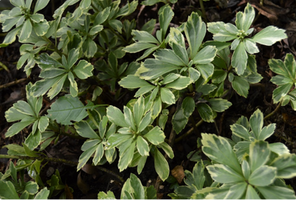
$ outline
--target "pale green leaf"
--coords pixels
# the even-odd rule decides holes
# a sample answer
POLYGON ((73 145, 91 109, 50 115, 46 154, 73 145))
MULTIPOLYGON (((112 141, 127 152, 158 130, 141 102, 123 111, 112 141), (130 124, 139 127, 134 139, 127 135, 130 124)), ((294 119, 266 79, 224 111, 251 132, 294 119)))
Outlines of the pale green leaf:
POLYGON ((169 175, 169 166, 167 160, 165 158, 157 148, 156 147, 153 149, 154 165, 155 169, 161 180, 163 180, 163 181, 167 179, 169 175))
POLYGON ((155 58, 156 59, 162 61, 162 62, 172 64, 178 66, 186 66, 186 62, 183 61, 182 58, 177 55, 173 50, 169 49, 161 49, 157 51, 153 54, 155 58))
POLYGON ((296 155, 294 154, 286 154, 276 158, 272 163, 271 166, 276 167, 277 169, 277 177, 280 178, 288 179, 292 178, 296 176, 296 155))
POLYGON ((237 172, 239 174, 241 174, 241 168, 236 156, 232 149, 231 145, 229 143, 225 138, 212 134, 208 134, 202 133, 202 139, 201 141, 203 145, 202 150, 210 159, 217 162, 222 164, 227 165, 237 172))
POLYGON ((261 139, 260 135, 263 125, 263 114, 258 108, 251 116, 249 120, 250 125, 252 129, 253 133, 254 134, 256 139, 260 140, 261 139))
POLYGON ((250 144, 249 153, 250 165, 251 171, 254 171, 265 164, 269 159, 270 152, 268 143, 264 141, 255 141, 250 144))
POLYGON ((137 130, 133 114, 132 112, 128 107, 124 106, 124 119, 125 121, 129 126, 130 127, 135 131, 137 130))
POLYGON ((235 23, 239 30, 244 30, 242 31, 247 32, 251 25, 255 17, 255 11, 253 7, 248 3, 244 10, 244 13, 240 12, 239 11, 236 15, 236 19, 235 23))
POLYGON ((134 155, 135 145, 136 142, 132 142, 129 146, 124 152, 120 153, 120 156, 118 164, 118 168, 120 172, 127 168, 129 164, 130 164, 132 160, 134 155))
POLYGON ((137 148, 138 152, 142 155, 140 156, 149 156, 149 153, 150 149, 148 143, 142 136, 138 136, 137 139, 137 148))
POLYGON ((144 135, 144 139, 145 138, 151 143, 155 145, 159 145, 160 143, 164 142, 165 136, 164 132, 157 126, 156 126, 147 133, 144 135))
POLYGON ((159 43, 157 39, 149 33, 145 31, 142 31, 134 30, 133 29, 132 34, 134 37, 133 39, 142 43, 153 43, 157 44, 159 43))
POLYGON ((227 199, 241 199, 244 194, 246 191, 246 189, 248 185, 244 180, 243 182, 241 182, 237 183, 230 187, 226 197, 224 198, 227 199))
POLYGON ((93 75, 92 72, 92 71, 94 68, 92 64, 84 60, 80 60, 78 64, 73 69, 73 71, 77 77, 81 79, 85 79, 93 75))
POLYGON ((247 53, 245 49, 245 43, 241 42, 240 42, 236 49, 235 49, 233 54, 232 57, 231 63, 233 67, 235 67, 238 74, 238 75, 242 75, 244 72, 246 68, 247 64, 248 57, 247 53))
POLYGON ((109 145, 108 147, 110 148, 117 147, 128 140, 132 138, 132 133, 128 134, 115 134, 111 135, 108 139, 108 145, 109 145))
POLYGON ((87 162, 93 154, 95 151, 97 147, 98 146, 94 146, 85 151, 80 155, 77 167, 77 171, 79 171, 87 162))
MULTIPOLYGON (((123 50, 126 52, 131 53, 136 53, 146 49, 150 49, 149 54, 147 51, 146 54, 148 55, 144 56, 145 52, 143 55, 141 59, 145 58, 146 57, 149 55, 158 48, 160 48, 157 45, 144 42, 137 42, 135 43, 134 43, 125 47, 123 50), (149 48, 154 48, 152 49, 149 48)), ((138 58, 139 59, 140 61, 140 58, 138 58)))
POLYGON ((20 36, 19 37, 20 41, 24 41, 28 38, 30 37, 32 30, 32 25, 29 19, 27 19, 24 23, 20 32, 20 36))
POLYGON ((274 123, 272 124, 268 124, 270 125, 266 126, 261 130, 260 135, 258 139, 259 140, 264 140, 268 138, 274 133, 276 126, 276 124, 274 123))
POLYGON ((48 187, 45 187, 42 189, 36 194, 34 199, 48 199, 50 192, 51 191, 46 188, 48 187))
POLYGON ((207 46, 205 47, 198 52, 193 59, 192 58, 194 64, 207 64, 213 61, 215 56, 216 56, 217 50, 215 46, 207 46))
POLYGON ((107 116, 109 120, 119 126, 124 127, 128 127, 128 125, 125 121, 125 119, 123 113, 116 107, 110 105, 107 109, 107 116))
POLYGON ((253 40, 247 38, 247 39, 244 40, 246 51, 250 54, 254 54, 259 52, 259 50, 256 44, 253 40))
POLYGON ((269 199, 294 199, 296 198, 295 194, 293 190, 285 187, 277 186, 267 186, 263 187, 257 187, 255 188, 262 194, 264 198, 269 199))
POLYGON ((200 64, 196 65, 196 67, 200 73, 202 75, 203 79, 207 81, 209 78, 210 77, 213 75, 214 71, 214 65, 210 63, 206 64, 200 64))
POLYGON ((255 186, 267 186, 273 183, 276 177, 276 172, 277 172, 275 167, 272 167, 264 165, 252 172, 248 180, 249 183, 255 186))
POLYGON ((206 26, 204 22, 203 22, 201 18, 197 13, 193 12, 188 18, 187 22, 186 22, 184 30, 189 46, 189 56, 190 58, 194 58, 197 53, 204 38, 206 33, 206 26))
POLYGON ((234 124, 230 126, 232 133, 233 134, 243 139, 248 141, 250 136, 249 133, 249 131, 243 126, 239 124, 234 124))
POLYGON ((12 182, 8 181, 0 180, 0 197, 4 199, 19 199, 19 197, 14 186, 12 182))
POLYGON ((173 93, 167 88, 162 87, 160 90, 160 94, 162 102, 166 103, 166 104, 170 105, 175 103, 175 97, 173 93))
POLYGON ((21 131, 26 127, 33 123, 35 123, 33 122, 37 119, 32 118, 26 121, 22 121, 17 123, 15 123, 11 126, 9 128, 5 134, 5 137, 11 137, 17 134, 21 131))
POLYGON ((38 126, 38 130, 39 128, 40 132, 44 132, 48 126, 49 125, 49 121, 48 117, 44 116, 41 116, 39 119, 38 126))
POLYGON ((220 183, 235 183, 244 181, 244 177, 233 169, 226 165, 220 164, 213 164, 215 165, 210 165, 206 167, 213 180, 220 183))
POLYGON ((49 2, 49 0, 37 0, 36 5, 35 3, 34 13, 36 13, 46 7, 49 2))
POLYGON ((170 159, 173 159, 174 158, 174 154, 173 150, 170 145, 169 145, 165 142, 161 143, 158 145, 158 147, 163 149, 163 151, 167 154, 170 159))
POLYGON ((258 43, 263 45, 270 46, 277 42, 282 40, 283 39, 287 38, 287 36, 284 29, 280 29, 274 26, 269 26, 265 28, 258 33, 252 38, 254 42, 258 43))
POLYGON ((283 99, 288 93, 291 89, 292 88, 292 84, 288 83, 289 84, 286 84, 279 86, 274 90, 273 91, 272 98, 274 103, 277 103, 283 99))
POLYGON ((289 154, 290 152, 286 145, 284 145, 284 144, 280 142, 275 142, 277 143, 273 143, 269 144, 269 147, 271 151, 279 155, 280 156, 285 154, 289 154))
POLYGON ((141 132, 151 123, 152 116, 151 118, 151 112, 146 113, 145 115, 141 120, 138 127, 138 131, 141 132))
POLYGON ((94 165, 98 165, 98 164, 103 157, 104 155, 104 147, 102 142, 98 144, 96 149, 95 152, 93 159, 93 161, 94 165))
POLYGON ((173 12, 171 7, 167 5, 161 9, 158 14, 159 14, 159 19, 160 27, 162 31, 162 39, 164 38, 170 22, 172 19, 174 15, 174 12, 173 12))
POLYGON ((245 78, 238 76, 234 76, 234 77, 233 81, 231 81, 233 89, 240 95, 246 98, 247 98, 248 94, 248 91, 250 87, 249 83, 247 82, 245 78))
MULTIPOLYGON (((213 33, 213 39, 216 41, 225 42, 237 38, 237 35, 238 31, 236 27, 232 24, 228 23, 228 24, 223 23, 225 22, 209 22, 208 24, 207 22, 208 30, 209 32, 213 33)), ((224 44, 225 43, 222 43, 223 48, 225 47, 224 44)), ((229 45, 228 43, 227 47, 229 45)))
POLYGON ((246 192, 245 200, 246 199, 260 199, 259 195, 258 194, 254 188, 252 187, 254 186, 248 185, 246 192))
POLYGON ((133 75, 129 75, 125 77, 119 81, 119 85, 125 88, 133 89, 141 87, 154 88, 155 86, 142 79, 137 76, 133 75))
POLYGON ((185 88, 191 83, 191 79, 188 77, 180 76, 180 77, 172 82, 167 84, 165 87, 167 88, 171 88, 176 90, 180 90, 185 88))
POLYGON ((100 138, 97 133, 93 130, 87 121, 81 121, 79 122, 74 124, 74 126, 77 132, 81 137, 95 139, 100 139, 100 138))

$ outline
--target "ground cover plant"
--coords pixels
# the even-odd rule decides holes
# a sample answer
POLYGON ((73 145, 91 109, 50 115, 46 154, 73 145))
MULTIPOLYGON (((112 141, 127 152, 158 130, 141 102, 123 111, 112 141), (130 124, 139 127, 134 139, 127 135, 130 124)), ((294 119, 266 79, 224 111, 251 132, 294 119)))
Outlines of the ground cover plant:
MULTIPOLYGON (((232 21, 210 19, 208 14, 212 4, 220 9, 232 7, 228 1, 198 1, 198 9, 193 10, 176 23, 175 18, 182 1, 160 1, 148 0, 140 2, 136 0, 130 2, 105 0, 66 0, 58 3, 47 0, 9 0, 13 8, 1 11, 0 18, 4 38, 0 47, 5 50, 16 44, 19 54, 15 63, 17 70, 25 72, 23 98, 11 101, 6 100, 5 119, 9 124, 3 131, 3 139, 0 157, 6 165, 0 173, 0 198, 100 198, 142 199, 151 198, 203 199, 229 198, 246 199, 296 198, 293 179, 296 175, 296 157, 292 140, 294 128, 293 116, 296 109, 296 72, 295 51, 289 45, 287 31, 272 24, 257 28, 254 23, 260 19, 260 14, 268 15, 261 10, 268 1, 243 1, 234 5, 240 5, 232 21), (265 66, 259 59, 264 49, 281 48, 280 56, 267 57, 265 66), (155 16, 141 21, 139 17, 147 9, 155 9, 155 16)), ((0 88, 4 89, 23 82, 16 81, 0 88)), ((6 65, 1 62, 2 71, 9 71, 6 65)))

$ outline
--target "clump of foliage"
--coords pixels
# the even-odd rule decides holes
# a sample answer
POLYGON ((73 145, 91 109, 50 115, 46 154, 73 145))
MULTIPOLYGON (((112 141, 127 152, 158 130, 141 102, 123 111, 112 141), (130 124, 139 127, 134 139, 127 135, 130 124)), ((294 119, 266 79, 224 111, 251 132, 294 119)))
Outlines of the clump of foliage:
MULTIPOLYGON (((152 155, 155 170, 161 180, 166 181, 170 174, 170 168, 167 158, 174 159, 174 153, 169 134, 178 134, 194 125, 188 122, 198 115, 203 122, 212 123, 219 113, 225 112, 232 104, 225 94, 231 91, 247 98, 251 84, 259 83, 263 77, 257 72, 255 54, 259 52, 257 44, 270 46, 287 37, 284 30, 270 25, 256 34, 251 26, 255 17, 255 9, 248 3, 244 10, 237 13, 235 24, 220 22, 204 23, 199 13, 192 12, 187 20, 178 27, 168 27, 175 14, 169 4, 177 1, 144 1, 143 5, 152 5, 158 2, 167 3, 158 10, 160 29, 153 33, 156 20, 150 20, 140 30, 136 30, 136 21, 124 18, 135 12, 138 5, 137 0, 122 5, 121 1, 67 0, 53 13, 52 20, 48 20, 39 12, 48 5, 49 0, 10 0, 14 8, 1 12, 0 17, 3 32, 8 32, 0 47, 4 47, 18 40, 21 44, 20 51, 21 56, 17 64, 18 69, 23 68, 29 77, 34 66, 40 67, 39 80, 26 86, 26 100, 17 102, 4 114, 8 122, 14 122, 4 136, 11 137, 18 134, 27 127, 30 131, 21 146, 11 144, 4 147, 8 149, 8 155, 0 156, 17 159, 16 165, 11 163, 5 174, 0 173, 0 198, 47 198, 64 197, 60 189, 65 188, 58 171, 44 184, 39 175, 45 161, 68 162, 65 160, 50 158, 42 151, 53 143, 58 142, 64 128, 69 129, 73 137, 79 137, 85 141, 81 147, 82 152, 76 165, 79 172, 91 159, 92 165, 97 166, 116 162, 120 172, 130 167, 137 167, 137 171, 140 175, 148 157, 152 155), (124 97, 129 99, 128 103, 119 107, 113 104, 124 97), (213 34, 213 41, 203 41, 207 31, 213 34), (43 111, 43 99, 49 99, 50 105, 43 111), (25 182, 22 177, 26 173, 30 174, 31 181, 25 182), (110 102, 103 98, 104 92, 113 97, 110 102), (133 60, 130 60, 130 54, 140 55, 133 60), (231 88, 225 87, 228 80, 231 88)), ((199 158, 192 172, 185 170, 184 185, 178 185, 169 197, 176 198, 295 198, 294 192, 285 184, 284 179, 295 177, 296 158, 283 143, 269 143, 266 139, 272 135, 276 127, 274 123, 263 127, 263 113, 257 109, 250 118, 242 117, 231 127, 232 139, 205 133, 201 135, 202 153, 210 159, 206 160, 199 158)), ((278 86, 273 92, 273 102, 285 107, 290 102, 293 109, 296 108, 295 72, 296 64, 292 54, 288 54, 284 61, 272 59, 269 62, 270 69, 277 75, 270 80, 278 86)), ((156 190, 153 186, 145 187, 136 175, 132 174, 123 185, 120 197, 124 199, 139 198, 156 198, 156 190)), ((103 192, 98 192, 98 198, 115 198, 113 191, 103 192)))

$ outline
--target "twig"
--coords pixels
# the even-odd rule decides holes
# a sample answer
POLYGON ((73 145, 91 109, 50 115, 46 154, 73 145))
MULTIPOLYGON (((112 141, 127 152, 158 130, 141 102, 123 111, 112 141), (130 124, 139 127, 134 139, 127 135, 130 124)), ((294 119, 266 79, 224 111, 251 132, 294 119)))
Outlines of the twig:
POLYGON ((194 128, 200 126, 204 121, 201 119, 196 125, 195 123, 195 127, 193 127, 184 134, 176 139, 175 142, 176 143, 177 143, 183 139, 184 138, 188 136, 193 132, 194 128))
POLYGON ((281 106, 281 102, 279 103, 278 103, 277 107, 270 113, 264 117, 264 121, 265 120, 273 115, 278 111, 281 106))
POLYGON ((0 85, 0 89, 3 89, 14 85, 18 84, 22 82, 24 82, 29 78, 23 78, 18 80, 2 85, 0 85))

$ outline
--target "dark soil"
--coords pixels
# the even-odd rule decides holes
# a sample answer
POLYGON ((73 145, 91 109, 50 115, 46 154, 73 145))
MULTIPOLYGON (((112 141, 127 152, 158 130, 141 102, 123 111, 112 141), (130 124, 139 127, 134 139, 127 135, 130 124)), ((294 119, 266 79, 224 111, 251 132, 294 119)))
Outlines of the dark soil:
MULTIPOLYGON (((264 0, 263 5, 260 4, 260 0, 227 0, 216 1, 215 0, 204 2, 208 22, 217 21, 234 22, 236 13, 243 10, 247 2, 250 2, 256 11, 256 21, 252 24, 257 32, 267 26, 272 25, 285 29, 289 38, 277 43, 271 47, 259 46, 260 52, 256 55, 258 71, 263 77, 261 82, 250 87, 248 98, 244 98, 236 94, 231 97, 232 106, 226 112, 219 114, 214 123, 204 123, 191 133, 192 134, 184 138, 179 142, 175 143, 173 147, 175 154, 175 158, 169 161, 171 170, 178 165, 182 165, 185 170, 191 170, 195 163, 190 161, 187 157, 188 153, 197 149, 197 139, 201 133, 215 133, 222 136, 229 137, 231 136, 229 125, 233 124, 241 115, 249 117, 258 107, 265 115, 270 113, 275 109, 276 105, 272 103, 272 91, 277 87, 269 81, 274 74, 269 69, 267 61, 272 58, 279 59, 283 59, 287 53, 291 53, 296 56, 296 1, 292 0, 264 0), (223 6, 215 2, 226 2, 223 6)), ((0 148, 1 154, 5 154, 6 150, 1 148, 5 145, 13 143, 22 144, 29 130, 24 130, 19 134, 11 138, 5 138, 5 133, 12 123, 8 123, 5 118, 5 111, 9 109, 13 104, 19 100, 25 100, 25 87, 27 83, 34 82, 38 79, 39 71, 38 67, 35 67, 30 77, 26 77, 25 73, 21 70, 16 70, 16 63, 20 57, 19 50, 20 44, 17 42, 7 47, 0 49, 0 61, 7 66, 8 72, 0 67, 0 148)), ((63 183, 67 186, 65 190, 68 198, 96 198, 99 191, 106 191, 111 190, 119 197, 122 184, 113 176, 87 164, 87 169, 76 172, 76 166, 66 165, 59 163, 48 163, 44 168, 41 175, 45 182, 53 174, 56 169, 60 172, 63 183)), ((276 133, 268 140, 271 142, 282 142, 289 148, 292 153, 296 153, 296 112, 291 109, 290 104, 279 109, 277 113, 265 121, 265 125, 272 123, 276 123, 276 133)), ((68 160, 77 161, 81 153, 80 148, 83 141, 77 139, 73 139, 67 136, 63 136, 57 144, 49 146, 46 150, 47 154, 54 157, 63 158, 68 160)), ((187 18, 193 11, 200 12, 200 8, 198 0, 181 0, 173 6, 175 15, 171 25, 176 26, 187 20, 187 18)), ((157 11, 164 4, 159 4, 155 6, 139 6, 135 14, 129 18, 136 19, 140 28, 148 20, 158 18, 157 11)), ((143 185, 150 185, 157 183, 157 175, 154 169, 153 159, 148 158, 146 165, 139 177, 142 181, 143 185)), ((116 173, 126 180, 131 173, 137 174, 136 169, 129 168, 119 174, 116 161, 113 165, 104 165, 103 167, 116 173)), ((168 198, 167 194, 173 192, 169 182, 160 183, 161 186, 158 192, 158 198, 168 198)), ((50 18, 52 11, 56 8, 59 1, 55 0, 44 12, 50 18)), ((8 160, 0 159, 0 170, 3 174, 8 165, 8 160)), ((296 191, 296 179, 286 180, 296 191)), ((192 125, 200 120, 198 116, 190 122, 192 125)), ((181 136, 188 130, 183 130, 176 138, 181 136)), ((210 40, 212 36, 208 33, 205 39, 210 40)), ((170 126, 166 131, 167 137, 169 137, 170 126)), ((3 35, 0 40, 3 40, 3 35)))

